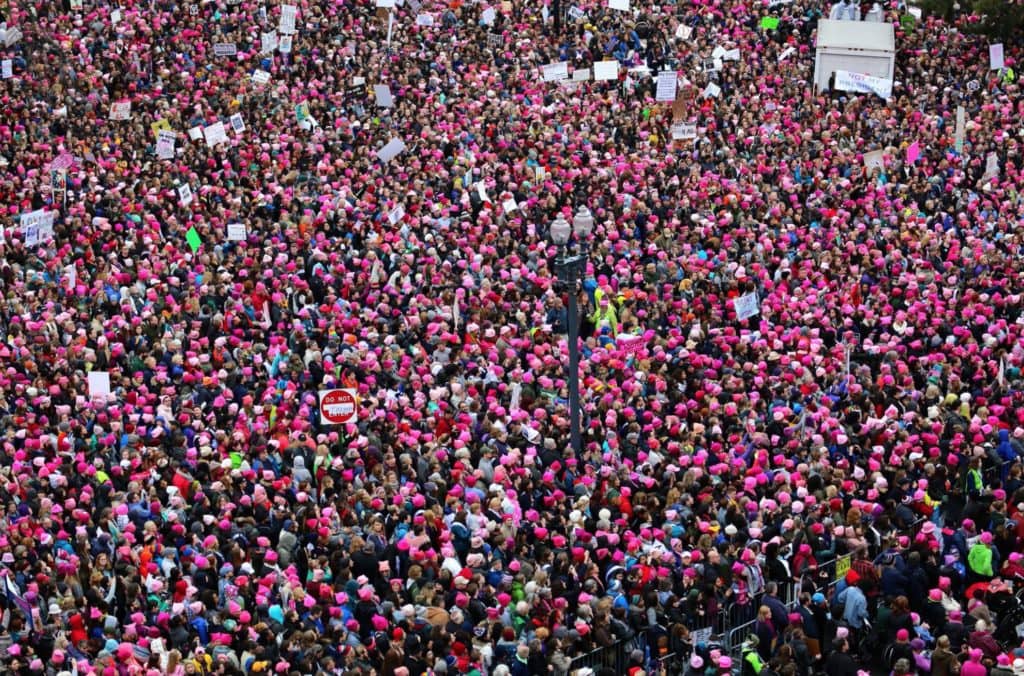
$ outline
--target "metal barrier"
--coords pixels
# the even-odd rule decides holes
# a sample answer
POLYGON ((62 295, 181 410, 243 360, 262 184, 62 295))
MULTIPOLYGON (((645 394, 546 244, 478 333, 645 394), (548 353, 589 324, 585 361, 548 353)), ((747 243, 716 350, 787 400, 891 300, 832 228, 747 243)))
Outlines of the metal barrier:
POLYGON ((604 667, 609 667, 620 673, 624 673, 627 669, 631 651, 638 649, 644 652, 646 657, 648 646, 646 632, 640 632, 631 639, 621 639, 612 644, 575 657, 572 661, 569 671, 570 675, 581 668, 589 668, 596 671, 604 667))

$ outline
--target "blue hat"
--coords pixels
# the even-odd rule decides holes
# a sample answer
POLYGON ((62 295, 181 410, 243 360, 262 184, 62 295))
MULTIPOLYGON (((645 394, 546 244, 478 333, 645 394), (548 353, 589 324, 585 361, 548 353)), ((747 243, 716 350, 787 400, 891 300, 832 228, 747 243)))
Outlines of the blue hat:
POLYGON ((812 598, 812 602, 817 603, 822 603, 826 601, 825 597, 822 593, 818 592, 813 594, 812 598))

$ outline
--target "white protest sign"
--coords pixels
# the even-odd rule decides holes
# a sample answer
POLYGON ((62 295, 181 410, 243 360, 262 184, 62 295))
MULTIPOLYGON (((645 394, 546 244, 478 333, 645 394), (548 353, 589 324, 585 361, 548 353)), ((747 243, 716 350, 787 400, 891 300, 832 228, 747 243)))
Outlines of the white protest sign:
POLYGON ((237 54, 237 48, 235 43, 214 43, 214 54, 217 56, 232 56, 237 54))
POLYGON ((4 35, 5 46, 10 47, 17 43, 23 36, 22 31, 17 27, 12 27, 14 28, 7 29, 4 35))
POLYGON ((725 52, 721 57, 723 61, 740 61, 740 51, 738 48, 734 48, 725 52))
POLYGON ((620 11, 630 11, 630 4, 629 0, 608 0, 608 8, 620 11))
POLYGON ((595 81, 601 81, 616 80, 618 77, 619 62, 616 60, 603 61, 595 62, 593 66, 594 76, 595 81))
POLYGON ((20 226, 26 247, 34 247, 53 238, 53 225, 56 212, 47 212, 43 210, 37 210, 20 215, 20 226))
POLYGON ((373 88, 377 107, 388 108, 393 107, 394 103, 391 91, 388 85, 374 85, 373 88))
POLYGON ((567 16, 574 22, 584 18, 586 15, 584 11, 578 7, 572 6, 568 11, 567 16))
POLYGON ((514 198, 510 198, 502 202, 502 207, 505 213, 508 214, 518 209, 518 204, 514 198))
POLYGON ((656 101, 672 102, 676 99, 677 81, 677 73, 674 71, 664 71, 658 74, 656 92, 656 101))
POLYGON ((252 75, 252 81, 257 84, 265 84, 269 82, 271 77, 269 72, 257 69, 252 75))
POLYGON ((884 170, 884 150, 876 150, 864 154, 863 158, 865 169, 869 172, 875 169, 884 170))
POLYGON ((424 27, 430 27, 434 25, 434 17, 429 14, 419 14, 416 18, 416 25, 424 27))
POLYGON ((204 128, 203 132, 207 145, 212 148, 221 143, 228 143, 228 139, 225 126, 221 120, 204 128))
POLYGON ((67 288, 74 288, 77 283, 77 269, 74 264, 70 264, 64 267, 64 272, 67 288))
POLYGON ((13 63, 12 59, 3 59, 2 62, 2 79, 9 79, 13 77, 13 63))
POLYGON ((395 8, 396 4, 395 0, 376 0, 375 5, 377 8, 381 8, 390 9, 395 8))
POLYGON ((734 307, 737 316, 737 320, 742 320, 753 316, 759 314, 759 304, 756 292, 752 292, 738 297, 734 300, 734 307))
POLYGON ((120 9, 116 9, 111 12, 110 17, 111 25, 116 26, 122 19, 122 14, 120 9))
POLYGON ((494 23, 496 16, 496 12, 493 7, 489 7, 482 12, 481 17, 481 24, 489 26, 494 23))
POLYGON ((88 375, 88 389, 90 398, 106 398, 111 392, 110 373, 107 371, 91 371, 88 375))
POLYGON ((783 61, 796 52, 796 48, 789 46, 779 55, 778 59, 779 63, 783 61))
POLYGON ((196 140, 201 139, 203 135, 202 128, 198 126, 194 126, 188 130, 188 135, 191 140, 196 140))
POLYGON ((176 133, 172 131, 164 130, 160 130, 158 133, 156 148, 156 154, 159 159, 173 159, 175 151, 176 133))
POLYGON ((722 60, 727 50, 723 47, 721 45, 717 45, 714 49, 711 56, 715 60, 722 60))
POLYGON ((569 78, 568 71, 568 62, 563 61, 542 66, 543 80, 546 82, 550 82, 564 80, 569 78))
POLYGON ((114 120, 128 120, 131 115, 131 101, 124 101, 120 102, 115 102, 110 105, 109 119, 114 120))
POLYGON ((956 152, 962 153, 965 140, 965 134, 966 112, 963 105, 958 105, 956 116, 956 124, 954 138, 956 152))
POLYGON ((241 113, 235 113, 229 118, 229 122, 233 130, 236 134, 240 134, 244 132, 246 128, 241 113))
POLYGON ((1002 43, 996 43, 989 46, 990 70, 999 70, 1005 67, 1004 50, 1002 43))
POLYGON ((869 75, 842 70, 836 70, 835 75, 835 89, 843 91, 861 93, 873 93, 884 99, 890 99, 892 95, 893 80, 874 77, 869 75))
POLYGON ((242 223, 229 223, 227 226, 227 241, 244 241, 247 235, 246 226, 242 223))
POLYGON ((402 204, 397 204, 388 214, 388 219, 391 224, 394 225, 401 221, 405 214, 404 208, 402 204))
POLYGON ((692 27, 682 24, 680 24, 677 28, 675 32, 675 38, 682 40, 688 40, 692 34, 693 31, 692 27))
POLYGON ((590 80, 590 68, 576 68, 573 73, 572 80, 575 82, 582 82, 590 80))
POLYGON ((671 126, 672 139, 677 140, 691 140, 697 138, 697 127, 695 124, 677 123, 671 126))
POLYGON ((278 28, 278 32, 288 35, 295 33, 296 19, 298 10, 297 6, 291 5, 282 5, 278 28))
POLYGON ((720 95, 721 91, 720 87, 712 82, 708 84, 703 92, 703 96, 706 98, 716 98, 720 95))
POLYGON ((287 35, 282 35, 278 43, 278 49, 280 53, 285 54, 291 53, 292 49, 293 37, 289 34, 285 34, 287 35))
POLYGON ((402 152, 406 147, 404 142, 401 139, 395 138, 390 140, 387 144, 379 149, 376 154, 379 159, 384 162, 388 162, 402 152))
POLYGON ((1000 171, 998 156, 995 152, 989 152, 986 157, 986 169, 982 179, 983 181, 987 181, 999 175, 1000 171))
POLYGON ((178 186, 177 190, 182 206, 187 206, 193 202, 193 194, 189 185, 187 184, 183 184, 178 186))
POLYGON ((266 54, 274 52, 278 47, 278 37, 276 31, 270 31, 261 33, 261 53, 266 54))

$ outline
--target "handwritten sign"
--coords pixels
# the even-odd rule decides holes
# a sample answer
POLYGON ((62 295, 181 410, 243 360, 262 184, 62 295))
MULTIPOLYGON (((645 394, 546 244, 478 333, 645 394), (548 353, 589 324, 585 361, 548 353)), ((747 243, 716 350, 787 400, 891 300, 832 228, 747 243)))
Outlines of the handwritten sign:
POLYGON ((156 148, 157 157, 164 160, 173 159, 175 151, 176 133, 172 131, 162 130, 158 132, 156 148))
POLYGON ((1005 67, 1004 47, 1002 43, 997 43, 995 44, 989 45, 990 70, 1000 70, 1005 67))
POLYGON ((697 127, 695 124, 677 123, 671 126, 672 139, 677 140, 689 140, 696 139, 697 135, 697 127))
POLYGON ((131 101, 124 101, 120 102, 115 102, 111 104, 109 114, 109 119, 114 120, 126 120, 130 119, 132 105, 131 101))
POLYGON ((215 147, 219 144, 228 142, 225 125, 220 120, 204 128, 203 131, 206 142, 209 147, 215 147))
POLYGON ((235 43, 214 43, 214 54, 217 56, 233 56, 237 54, 237 48, 235 43))
POLYGON ((298 10, 297 6, 291 5, 282 5, 278 28, 278 32, 282 34, 289 35, 296 32, 296 19, 298 10))
POLYGON ((550 82, 564 80, 569 78, 568 69, 568 62, 563 61, 542 66, 543 81, 550 82))
POLYGON ((675 100, 677 91, 677 73, 674 71, 664 71, 658 74, 656 92, 656 101, 663 102, 670 102, 675 100))
POLYGON ((227 237, 228 241, 244 241, 247 235, 246 226, 242 223, 229 223, 227 226, 227 237))
POLYGON ((734 306, 738 320, 743 320, 753 316, 759 314, 759 303, 757 295, 754 291, 739 297, 734 300, 734 306))
POLYGON ((593 66, 594 77, 595 81, 603 81, 614 80, 618 79, 619 62, 616 60, 603 61, 595 62, 593 66))

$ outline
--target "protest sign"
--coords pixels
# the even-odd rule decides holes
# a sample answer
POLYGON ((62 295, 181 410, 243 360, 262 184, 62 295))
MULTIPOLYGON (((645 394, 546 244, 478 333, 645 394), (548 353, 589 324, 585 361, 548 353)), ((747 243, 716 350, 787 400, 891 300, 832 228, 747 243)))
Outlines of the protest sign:
POLYGON ((572 80, 575 82, 582 82, 590 80, 590 68, 578 68, 573 71, 573 75, 572 80))
POLYGON ((594 77, 595 81, 603 81, 614 80, 618 79, 619 62, 616 60, 603 61, 595 62, 593 66, 594 77))
POLYGON ((71 167, 74 162, 74 158, 69 152, 63 152, 51 161, 50 168, 56 170, 65 170, 71 167))
POLYGON ((132 105, 131 101, 123 101, 111 103, 109 114, 109 120, 126 120, 130 119, 132 105))
POLYGON ((873 93, 884 99, 891 99, 893 83, 892 79, 874 77, 869 75, 842 70, 836 70, 834 79, 835 89, 850 92, 873 93))
POLYGON ((23 36, 22 31, 17 27, 7 29, 5 36, 5 46, 10 47, 17 43, 23 36))
POLYGON ((246 128, 241 113, 235 113, 229 118, 229 122, 232 129, 236 134, 240 134, 244 132, 246 128))
POLYGON ((265 84, 269 82, 271 76, 269 72, 257 69, 252 75, 252 79, 254 83, 259 84, 265 84))
POLYGON ((278 51, 283 54, 287 54, 291 53, 292 49, 292 43, 293 39, 291 34, 286 34, 281 36, 278 42, 278 51))
POLYGON ((106 371, 90 371, 87 377, 89 397, 94 398, 105 398, 111 394, 110 372, 106 371))
POLYGON ((13 77, 13 63, 12 59, 3 59, 0 63, 0 68, 2 68, 2 79, 9 79, 13 77))
POLYGON ((115 26, 122 21, 122 13, 120 9, 114 9, 110 15, 110 21, 112 26, 115 26))
POLYGON ((395 8, 396 4, 395 0, 376 0, 375 5, 377 8, 381 8, 388 9, 395 8))
POLYGON ((737 316, 737 320, 743 320, 758 314, 759 312, 759 304, 756 292, 752 292, 738 297, 734 300, 734 307, 737 316))
POLYGON ((737 48, 725 51, 721 57, 722 61, 740 61, 740 50, 737 48))
POLYGON ((220 120, 204 128, 203 131, 206 142, 209 147, 215 147, 221 143, 227 143, 229 140, 226 133, 225 125, 220 120))
POLYGON ((235 43, 214 43, 214 54, 217 56, 233 56, 237 54, 237 48, 235 43))
POLYGON ((189 129, 188 131, 188 135, 191 140, 199 140, 203 136, 201 127, 197 126, 189 129))
POLYGON ((864 154, 863 159, 865 169, 869 172, 875 169, 884 170, 884 151, 880 150, 876 150, 864 154))
POLYGON ((608 0, 608 8, 620 11, 630 11, 630 4, 629 0, 608 0))
POLYGON ((177 187, 178 196, 182 206, 187 206, 191 204, 193 200, 193 194, 189 185, 187 184, 183 184, 177 187))
POLYGON ((767 16, 761 18, 760 24, 760 28, 768 30, 774 30, 778 29, 780 18, 767 16))
POLYGON ((159 159, 173 159, 175 151, 176 133, 172 131, 160 130, 157 135, 156 154, 159 159))
POLYGON ((675 32, 675 38, 682 40, 689 40, 690 36, 691 36, 693 31, 692 27, 680 23, 675 32))
POLYGON ((373 85, 376 104, 378 107, 387 108, 392 108, 394 104, 391 91, 388 85, 373 85))
POLYGON ((796 52, 796 48, 792 46, 789 46, 779 55, 778 60, 780 62, 784 61, 790 56, 796 52))
POLYGON ((956 116, 956 124, 954 138, 955 149, 957 153, 962 153, 965 140, 966 111, 963 105, 958 105, 956 116))
POLYGON ((518 209, 518 204, 514 198, 508 198, 502 202, 502 207, 505 214, 508 214, 518 209))
POLYGON ((920 156, 920 147, 919 142, 915 141, 907 147, 906 154, 906 159, 907 163, 911 164, 915 163, 920 156))
POLYGON ((201 246, 201 238, 194 226, 186 232, 186 241, 193 253, 196 253, 201 246))
POLYGON ((261 54, 266 54, 273 53, 278 47, 278 37, 276 31, 270 31, 261 33, 261 54))
POLYGON ((990 70, 999 70, 1005 67, 1005 61, 1003 43, 997 43, 995 44, 989 45, 990 70))
POLYGON ((674 71, 664 71, 658 74, 656 92, 656 101, 663 102, 674 101, 676 97, 677 85, 677 73, 674 71))
POLYGON ((986 157, 986 169, 981 181, 988 181, 996 177, 1000 174, 1000 169, 998 155, 994 152, 989 152, 986 157))
POLYGON ((242 223, 229 223, 227 226, 227 241, 244 241, 247 235, 246 226, 242 223))
POLYGON ((54 235, 53 228, 56 212, 54 211, 35 210, 21 215, 20 220, 20 226, 24 241, 25 247, 35 247, 52 239, 54 235))
POLYGON ((542 66, 543 81, 550 82, 564 80, 569 78, 568 71, 568 62, 563 61, 542 66))
MULTIPOLYGON (((416 25, 424 27, 429 27, 434 25, 434 19, 432 15, 428 14, 419 14, 416 18, 416 25)), ((492 42, 492 35, 488 34, 488 45, 493 46, 492 42)))
POLYGON ((721 91, 720 87, 716 84, 712 82, 708 84, 703 92, 703 96, 706 98, 716 98, 720 95, 721 91))
POLYGON ((281 11, 278 28, 278 32, 284 35, 290 35, 296 32, 296 20, 298 9, 296 5, 281 5, 281 11))
POLYGON ((406 146, 404 142, 401 139, 395 138, 390 140, 387 144, 379 149, 376 154, 379 159, 384 162, 388 162, 404 150, 406 146))
POLYGON ((405 214, 404 208, 402 204, 397 204, 393 209, 389 211, 388 216, 388 220, 393 226, 401 221, 405 214))
POLYGON ((489 7, 482 12, 480 21, 482 25, 488 26, 492 25, 496 18, 496 12, 493 7, 489 7))
POLYGON ((671 132, 673 140, 691 140, 697 138, 697 128, 695 124, 675 123, 671 128, 671 132))

